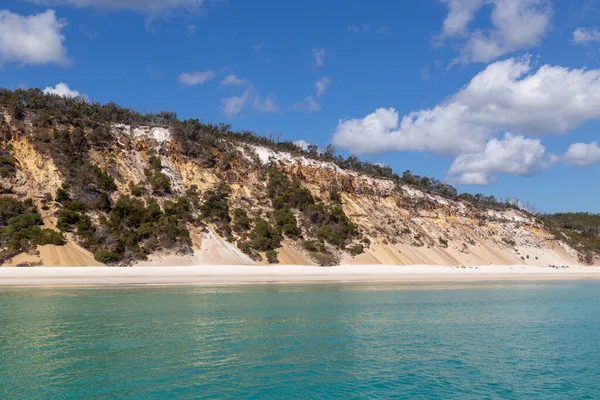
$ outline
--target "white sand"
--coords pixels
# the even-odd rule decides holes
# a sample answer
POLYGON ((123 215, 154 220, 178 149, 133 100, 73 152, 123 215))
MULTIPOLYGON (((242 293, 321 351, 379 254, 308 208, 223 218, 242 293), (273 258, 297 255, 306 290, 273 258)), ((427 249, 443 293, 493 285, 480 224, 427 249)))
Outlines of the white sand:
POLYGON ((203 285, 230 284, 273 283, 363 282, 427 282, 494 281, 535 281, 560 280, 600 279, 600 267, 590 267, 574 266, 564 269, 520 265, 508 266, 451 267, 424 265, 416 266, 397 266, 375 265, 324 267, 290 265, 262 266, 234 265, 236 266, 209 265, 192 267, 126 267, 8 267, 0 268, 0 286, 94 286, 117 285, 203 285))

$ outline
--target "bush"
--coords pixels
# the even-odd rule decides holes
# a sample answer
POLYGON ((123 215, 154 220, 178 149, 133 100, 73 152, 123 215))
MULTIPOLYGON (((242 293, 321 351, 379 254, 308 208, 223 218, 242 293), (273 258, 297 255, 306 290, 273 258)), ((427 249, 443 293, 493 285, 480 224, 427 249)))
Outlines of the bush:
POLYGON ((266 251, 273 250, 279 247, 282 239, 281 235, 266 221, 262 219, 256 219, 255 226, 251 233, 251 240, 253 248, 259 251, 266 251))
POLYGON ((61 246, 67 244, 62 233, 54 230, 48 229, 42 229, 41 234, 37 240, 36 244, 41 245, 54 245, 61 246))
POLYGON ((0 226, 7 226, 8 220, 25 212, 25 206, 22 202, 12 198, 8 197, 0 197, 0 226))
POLYGON ((162 163, 160 158, 156 156, 153 155, 149 157, 149 163, 150 167, 156 171, 160 171, 162 168, 162 163))
POLYGON ((22 202, 12 199, 1 198, 0 201, 0 219, 4 227, 1 230, 1 237, 0 242, 3 248, 2 253, 5 257, 10 257, 23 251, 34 248, 38 245, 54 244, 55 245, 64 245, 65 241, 63 235, 59 232, 48 229, 43 229, 40 227, 43 223, 41 216, 38 212, 30 199, 22 202), (6 220, 9 215, 11 217, 6 220))
POLYGON ((239 208, 234 210, 233 215, 234 215, 233 220, 233 230, 239 233, 248 231, 251 227, 252 223, 252 219, 249 218, 245 210, 239 208))
POLYGON ((67 187, 63 185, 62 187, 57 190, 55 197, 55 201, 59 203, 65 203, 71 201, 71 199, 67 190, 67 187))
POLYGON ((164 173, 157 171, 153 172, 150 172, 148 176, 149 183, 150 183, 153 193, 161 195, 166 194, 170 194, 171 190, 170 179, 164 173))
POLYGON ((111 251, 107 249, 103 248, 98 248, 94 253, 94 259, 99 262, 106 264, 112 264, 117 262, 121 259, 118 255, 111 251))
POLYGON ((281 230, 284 235, 291 237, 295 237, 299 236, 301 232, 297 224, 297 221, 294 215, 290 210, 286 208, 276 209, 274 213, 274 217, 277 225, 281 230))
POLYGON ((364 246, 361 244, 356 244, 352 246, 349 246, 347 249, 350 254, 350 255, 355 256, 364 253, 364 246))
POLYGON ((58 217, 57 228, 62 231, 68 231, 68 232, 72 231, 74 225, 78 224, 82 217, 79 212, 66 209, 64 209, 59 212, 58 217))
POLYGON ((278 256, 277 252, 274 250, 270 250, 266 252, 266 254, 267 260, 269 264, 274 264, 279 263, 278 256))
POLYGON ((204 203, 201 205, 200 210, 203 218, 210 222, 219 223, 219 222, 228 224, 231 220, 229 214, 229 207, 227 201, 227 194, 224 192, 219 192, 213 190, 206 192, 204 203))
POLYGON ((142 187, 138 186, 133 186, 131 189, 131 194, 136 197, 141 197, 144 193, 144 191, 142 187))

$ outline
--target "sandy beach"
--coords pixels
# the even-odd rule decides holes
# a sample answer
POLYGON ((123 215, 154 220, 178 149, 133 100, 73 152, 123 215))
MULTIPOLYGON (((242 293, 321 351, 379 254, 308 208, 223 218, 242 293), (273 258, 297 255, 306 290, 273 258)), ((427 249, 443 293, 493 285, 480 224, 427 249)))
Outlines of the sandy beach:
POLYGON ((16 287, 45 286, 49 287, 70 286, 125 286, 148 285, 211 285, 277 283, 371 282, 464 282, 487 281, 535 281, 600 279, 600 266, 591 267, 575 266, 554 268, 518 265, 508 266, 482 266, 460 267, 422 265, 414 266, 396 266, 374 265, 323 267, 290 265, 260 266, 237 265, 233 266, 211 265, 190 267, 10 267, 0 268, 0 287, 16 287))

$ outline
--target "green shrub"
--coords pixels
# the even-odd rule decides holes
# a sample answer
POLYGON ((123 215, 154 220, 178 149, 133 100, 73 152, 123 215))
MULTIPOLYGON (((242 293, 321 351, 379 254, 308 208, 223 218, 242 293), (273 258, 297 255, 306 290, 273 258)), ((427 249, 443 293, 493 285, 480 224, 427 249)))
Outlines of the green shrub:
POLYGON ((252 223, 252 219, 249 218, 245 210, 239 208, 234 210, 233 215, 233 230, 239 233, 248 231, 251 227, 252 223))
POLYGON ((157 171, 151 172, 148 176, 148 180, 151 186, 153 193, 161 195, 164 194, 170 194, 172 189, 171 188, 170 180, 168 176, 161 172, 157 171))
POLYGON ((37 240, 36 239, 36 244, 41 245, 54 245, 61 246, 67 244, 62 233, 54 230, 48 229, 42 229, 41 234, 37 240))
POLYGON ((94 259, 99 262, 106 264, 112 264, 117 262, 121 259, 118 255, 111 251, 107 249, 103 248, 98 248, 94 253, 94 259))
POLYGON ((266 255, 268 263, 270 264, 274 264, 279 263, 278 256, 277 252, 274 250, 268 250, 265 255, 266 255))
POLYGON ((301 232, 297 224, 297 221, 294 215, 289 209, 285 208, 275 209, 274 216, 277 225, 281 230, 284 235, 291 237, 295 237, 299 236, 301 232))
POLYGON ((12 198, 8 197, 0 197, 0 226, 7 226, 8 220, 25 212, 25 206, 22 202, 12 198))
POLYGON ((255 226, 250 235, 253 248, 259 251, 264 251, 273 250, 279 247, 282 239, 281 235, 266 221, 263 219, 257 219, 255 222, 255 226))
POLYGON ((57 224, 57 228, 62 231, 66 231, 69 232, 73 230, 73 226, 79 223, 82 217, 82 216, 79 212, 65 209, 59 211, 57 224))
POLYGON ((349 246, 347 249, 351 256, 356 256, 363 253, 364 253, 364 246, 361 244, 354 244, 356 245, 349 246))
POLYGON ((61 203, 65 203, 71 201, 71 199, 68 192, 67 187, 63 186, 57 190, 55 197, 56 202, 61 203))
POLYGON ((144 190, 142 187, 138 186, 133 186, 131 189, 131 194, 136 197, 140 197, 144 194, 144 190))
POLYGON ((204 202, 200 208, 201 214, 204 219, 210 222, 224 222, 228 224, 230 222, 229 207, 227 201, 227 193, 221 193, 211 190, 206 193, 204 202))
POLYGON ((148 160, 150 167, 156 171, 160 171, 162 168, 162 163, 160 158, 154 155, 151 155, 148 160))

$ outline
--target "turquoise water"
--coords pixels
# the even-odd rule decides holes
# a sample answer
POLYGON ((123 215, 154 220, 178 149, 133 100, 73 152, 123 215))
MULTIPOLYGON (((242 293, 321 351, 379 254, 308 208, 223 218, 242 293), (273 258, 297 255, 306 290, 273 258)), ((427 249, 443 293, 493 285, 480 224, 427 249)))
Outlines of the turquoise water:
POLYGON ((247 286, 212 288, 49 289, 0 290, 0 399, 104 398, 399 398, 600 398, 600 282, 579 282, 575 283, 530 284, 376 285, 247 286))

